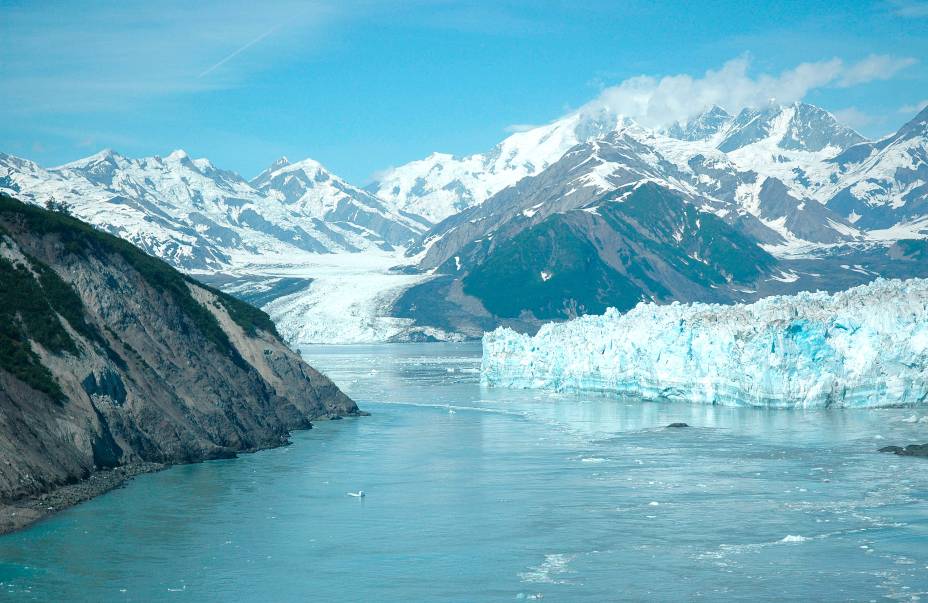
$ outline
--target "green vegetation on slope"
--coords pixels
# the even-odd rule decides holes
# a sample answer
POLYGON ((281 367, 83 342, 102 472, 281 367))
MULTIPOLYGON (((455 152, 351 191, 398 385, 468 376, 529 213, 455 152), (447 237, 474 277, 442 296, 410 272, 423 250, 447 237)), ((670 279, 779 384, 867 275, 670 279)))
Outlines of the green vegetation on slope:
POLYGON ((246 302, 207 285, 197 282, 198 285, 214 293, 220 302, 229 314, 231 319, 239 325, 250 336, 254 337, 259 329, 280 338, 274 323, 265 312, 246 302))
POLYGON ((524 311, 529 311, 538 319, 562 319, 573 315, 602 313, 610 305, 626 311, 641 300, 639 288, 599 258, 597 250, 583 235, 575 232, 557 216, 553 216, 540 224, 517 235, 500 247, 463 280, 464 292, 480 299, 489 311, 500 317, 517 318, 524 311))
POLYGON ((76 345, 56 314, 72 314, 82 307, 78 297, 76 309, 71 305, 76 294, 48 268, 37 263, 32 264, 38 273, 38 281, 28 267, 14 264, 5 258, 0 258, 0 350, 0 368, 10 373, 35 389, 58 399, 63 397, 60 387, 50 372, 41 362, 39 356, 31 349, 30 340, 34 340, 51 353, 69 352, 77 354, 76 345))
POLYGON ((502 318, 519 318, 524 311, 544 320, 568 318, 580 314, 601 313, 610 305, 624 312, 643 300, 668 301, 681 294, 691 296, 701 292, 707 299, 715 299, 712 289, 731 283, 751 283, 774 265, 776 260, 751 240, 714 215, 700 211, 673 192, 654 184, 643 184, 628 195, 621 189, 603 196, 590 214, 580 210, 555 214, 500 243, 462 279, 464 292, 479 299, 489 311, 502 318))
MULTIPOLYGON (((211 312, 193 298, 187 283, 194 283, 205 288, 202 284, 182 274, 161 260, 148 255, 126 241, 112 235, 102 232, 83 222, 62 213, 46 211, 38 207, 23 203, 4 194, 0 194, 0 215, 8 215, 12 221, 20 220, 29 231, 39 234, 49 234, 57 236, 68 252, 81 256, 114 254, 119 256, 137 271, 148 284, 158 291, 168 293, 192 322, 197 330, 240 365, 244 362, 211 312)), ((228 311, 232 319, 252 336, 258 329, 277 335, 273 322, 264 312, 219 291, 209 288, 228 311)))

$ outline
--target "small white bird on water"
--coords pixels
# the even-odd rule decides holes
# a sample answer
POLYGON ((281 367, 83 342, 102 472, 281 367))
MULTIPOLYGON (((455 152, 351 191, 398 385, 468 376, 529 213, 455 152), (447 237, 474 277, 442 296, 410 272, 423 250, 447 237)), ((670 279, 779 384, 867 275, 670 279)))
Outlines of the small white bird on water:
POLYGON ((347 495, 353 497, 360 498, 364 498, 366 495, 364 491, 362 490, 357 491, 359 492, 348 492, 347 495))

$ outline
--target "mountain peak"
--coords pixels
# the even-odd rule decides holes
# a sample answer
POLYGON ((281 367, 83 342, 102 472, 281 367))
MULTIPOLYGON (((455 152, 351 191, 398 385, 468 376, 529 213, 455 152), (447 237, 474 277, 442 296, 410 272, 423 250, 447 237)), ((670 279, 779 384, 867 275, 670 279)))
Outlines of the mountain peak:
POLYGON ((815 105, 797 101, 787 105, 772 104, 761 108, 744 108, 732 122, 724 139, 720 142, 717 148, 724 152, 731 152, 756 143, 763 143, 785 150, 817 152, 829 149, 843 150, 865 139, 855 131, 839 123, 831 113, 815 105))
POLYGON ((294 163, 289 163, 285 166, 287 167, 295 169, 300 169, 304 171, 327 171, 321 163, 311 158, 306 158, 294 163))
POLYGON ((731 115, 722 107, 716 104, 714 104, 706 110, 700 116, 716 116, 731 117, 731 115))
POLYGON ((121 157, 117 152, 110 148, 105 148, 83 159, 77 160, 77 162, 88 162, 103 161, 116 158, 121 157))
POLYGON ((688 141, 707 140, 718 134, 727 127, 733 118, 724 108, 714 104, 699 114, 684 122, 677 122, 663 132, 670 137, 688 141))
POLYGON ((188 160, 189 156, 187 152, 181 149, 176 149, 169 154, 165 159, 173 161, 179 161, 188 160))
POLYGON ((928 136, 928 105, 920 110, 913 118, 900 128, 897 136, 908 138, 915 136, 928 136))
POLYGON ((123 157, 111 148, 105 148, 100 151, 87 157, 70 162, 53 169, 77 169, 86 168, 95 164, 106 163, 115 164, 117 159, 122 159, 123 157))

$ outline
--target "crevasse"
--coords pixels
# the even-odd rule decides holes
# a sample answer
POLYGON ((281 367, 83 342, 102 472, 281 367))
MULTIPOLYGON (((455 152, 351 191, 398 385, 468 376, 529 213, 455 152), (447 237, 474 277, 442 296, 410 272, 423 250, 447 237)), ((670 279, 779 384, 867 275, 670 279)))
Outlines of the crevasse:
POLYGON ((928 279, 903 280, 879 280, 835 294, 805 292, 792 296, 772 296, 751 304, 640 304, 624 315, 611 308, 602 316, 586 316, 563 323, 544 325, 535 336, 522 335, 503 327, 484 335, 481 378, 484 385, 523 388, 545 388, 560 391, 600 391, 637 396, 646 399, 665 399, 711 404, 781 408, 870 407, 924 404, 928 395, 928 279))

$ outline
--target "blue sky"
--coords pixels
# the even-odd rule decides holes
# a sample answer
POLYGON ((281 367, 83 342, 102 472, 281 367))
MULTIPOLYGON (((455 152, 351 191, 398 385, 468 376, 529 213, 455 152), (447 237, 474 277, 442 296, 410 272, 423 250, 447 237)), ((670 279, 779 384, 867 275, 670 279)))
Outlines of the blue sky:
POLYGON ((0 77, 2 81, 0 150, 53 166, 110 147, 129 156, 165 154, 178 147, 250 178, 282 154, 294 160, 311 156, 354 183, 365 184, 379 170, 439 151, 461 154, 484 151, 521 125, 546 123, 593 100, 635 108, 654 124, 691 111, 691 104, 714 98, 732 111, 765 95, 785 100, 804 99, 834 112, 867 136, 879 136, 900 126, 928 100, 928 96, 928 1, 828 2, 586 2, 552 1, 496 2, 340 0, 313 2, 15 2, 0 0, 0 77))

